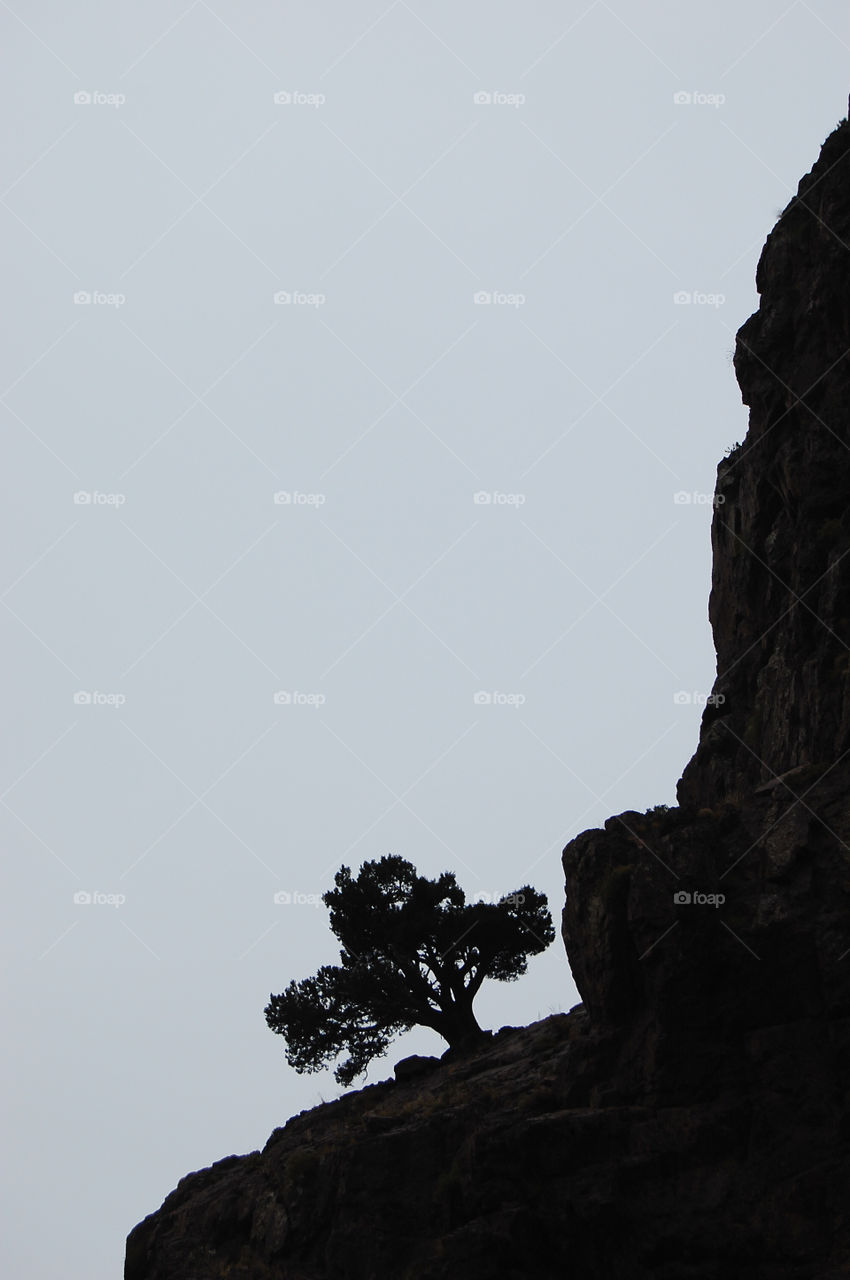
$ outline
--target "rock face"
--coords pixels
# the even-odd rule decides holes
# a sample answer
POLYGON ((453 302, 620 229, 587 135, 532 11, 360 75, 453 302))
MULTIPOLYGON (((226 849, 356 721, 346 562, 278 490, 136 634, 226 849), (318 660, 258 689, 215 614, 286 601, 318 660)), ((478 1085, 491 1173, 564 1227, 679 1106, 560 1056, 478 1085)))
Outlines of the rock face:
POLYGON ((745 443, 719 465, 713 526, 713 580, 709 608, 719 663, 714 702, 704 715, 699 748, 679 785, 679 803, 710 807, 727 796, 734 798, 792 768, 833 763, 850 749, 850 684, 847 680, 850 631, 850 576, 845 558, 850 550, 850 481, 847 389, 850 382, 850 303, 847 295, 850 218, 846 127, 839 127, 826 141, 817 165, 805 178, 766 242, 756 274, 761 307, 738 332, 734 368, 751 417, 745 443))
POLYGON ((273 1133, 262 1152, 227 1159, 188 1177, 128 1237, 125 1280, 455 1280, 548 1280, 605 1276, 627 1280, 713 1280, 721 1274, 753 1280, 831 1280, 850 1275, 850 394, 850 124, 833 132, 767 241, 758 269, 759 310, 739 331, 735 367, 750 419, 747 438, 717 469, 711 614, 719 672, 702 724, 699 745, 679 784, 678 809, 625 813, 574 839, 563 852, 567 893, 562 933, 583 1005, 525 1028, 505 1028, 471 1057, 402 1067, 397 1077, 304 1113, 273 1133))

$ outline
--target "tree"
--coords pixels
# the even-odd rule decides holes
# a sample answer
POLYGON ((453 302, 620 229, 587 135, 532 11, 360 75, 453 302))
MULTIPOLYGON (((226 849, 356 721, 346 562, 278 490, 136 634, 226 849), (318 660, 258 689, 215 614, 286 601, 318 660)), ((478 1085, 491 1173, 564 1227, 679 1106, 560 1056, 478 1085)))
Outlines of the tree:
POLYGON ((345 1050, 350 1056, 334 1072, 338 1083, 347 1085, 364 1072, 373 1058, 384 1055, 393 1037, 417 1024, 433 1028, 454 1048, 470 1046, 490 1036, 477 1023, 471 1004, 486 977, 511 982, 526 972, 528 957, 542 952, 556 937, 545 896, 527 885, 495 903, 467 901, 452 872, 444 872, 434 881, 418 875, 413 864, 398 856, 389 854, 378 861, 364 861, 356 880, 345 865, 335 874, 335 888, 322 896, 330 911, 330 927, 341 943, 340 966, 322 965, 314 977, 290 982, 283 994, 271 996, 264 1015, 271 1030, 285 1037, 287 1062, 300 1073, 318 1071, 345 1050))

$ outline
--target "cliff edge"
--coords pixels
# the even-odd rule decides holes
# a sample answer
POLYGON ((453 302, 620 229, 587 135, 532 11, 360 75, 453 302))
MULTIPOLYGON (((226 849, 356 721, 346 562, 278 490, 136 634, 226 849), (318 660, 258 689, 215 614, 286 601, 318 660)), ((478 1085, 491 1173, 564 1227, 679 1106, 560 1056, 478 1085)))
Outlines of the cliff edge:
POLYGON ((677 809, 622 813, 571 841, 563 852, 566 894, 562 934, 583 1005, 524 1028, 504 1028, 474 1056, 411 1064, 419 1069, 295 1116, 258 1151, 189 1175, 128 1237, 124 1280, 516 1280, 607 1276, 629 1280, 713 1280, 722 1273, 754 1280, 833 1280, 850 1274, 850 353, 850 126, 845 121, 831 135, 765 244, 758 269, 759 310, 739 330, 734 367, 750 414, 748 436, 718 467, 712 534, 714 561, 709 611, 717 650, 717 680, 703 717, 698 747, 679 784, 677 809))

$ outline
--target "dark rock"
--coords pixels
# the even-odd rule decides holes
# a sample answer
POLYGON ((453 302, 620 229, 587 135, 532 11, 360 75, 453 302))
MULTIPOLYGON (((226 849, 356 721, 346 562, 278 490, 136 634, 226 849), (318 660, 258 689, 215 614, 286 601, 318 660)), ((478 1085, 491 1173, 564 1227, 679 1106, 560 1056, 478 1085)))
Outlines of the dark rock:
POLYGON ((395 1064, 394 1073, 396 1080, 406 1080, 419 1076, 432 1070, 440 1064, 440 1059, 432 1056, 412 1055, 395 1064))
POLYGON ((850 295, 847 288, 850 235, 850 128, 845 123, 826 140, 819 159, 767 239, 756 273, 761 306, 736 335, 735 369, 750 418, 746 441, 718 465, 712 534, 713 570, 709 611, 717 652, 717 676, 703 720, 700 744, 679 785, 679 804, 712 807, 794 768, 836 762, 850 747, 850 578, 847 561, 850 550, 850 418, 846 401, 850 376, 850 295))
POLYGON ((623 813, 573 839, 562 854, 567 889, 562 932, 582 1004, 525 1028, 509 1028, 434 1063, 413 1079, 399 1062, 398 1077, 301 1114, 273 1133, 263 1150, 190 1175, 128 1238, 125 1280, 454 1280, 560 1280, 567 1276, 651 1280, 835 1280, 850 1273, 850 548, 850 125, 834 131, 768 240, 758 268, 759 310, 739 331, 735 365, 750 420, 747 438, 718 468, 710 613, 718 655, 715 697, 703 716, 699 745, 680 782, 678 809, 623 813))

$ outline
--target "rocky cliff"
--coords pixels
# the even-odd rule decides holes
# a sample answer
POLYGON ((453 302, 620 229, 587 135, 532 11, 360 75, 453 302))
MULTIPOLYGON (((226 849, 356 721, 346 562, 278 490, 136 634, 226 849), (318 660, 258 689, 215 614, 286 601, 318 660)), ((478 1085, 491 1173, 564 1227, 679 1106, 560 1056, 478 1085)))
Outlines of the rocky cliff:
POLYGON ((850 125, 835 130, 769 237, 758 267, 759 310, 738 332, 735 367, 750 419, 746 440, 717 468, 710 611, 719 669, 696 751, 678 787, 679 808, 622 814, 572 840, 562 854, 567 889, 562 934, 583 1005, 523 1029, 504 1029, 471 1058, 411 1064, 418 1069, 297 1116, 272 1134, 264 1149, 188 1176, 128 1237, 125 1280, 455 1280, 546 1280, 566 1277, 780 1280, 850 1276, 850 471, 850 125))

